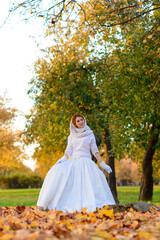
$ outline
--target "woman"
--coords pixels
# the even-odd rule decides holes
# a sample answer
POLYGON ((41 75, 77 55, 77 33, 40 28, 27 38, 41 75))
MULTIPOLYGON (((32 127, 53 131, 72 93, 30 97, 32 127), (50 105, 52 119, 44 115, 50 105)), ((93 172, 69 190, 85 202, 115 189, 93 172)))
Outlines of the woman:
POLYGON ((70 124, 70 134, 68 138, 68 144, 64 156, 60 159, 57 162, 48 172, 45 178, 38 200, 37 205, 40 210, 47 209, 52 209, 61 210, 67 212, 81 211, 82 208, 87 207, 87 211, 95 211, 97 206, 99 208, 105 205, 115 204, 115 202, 107 182, 105 176, 94 161, 92 161, 91 156, 90 149, 93 155, 95 156, 99 163, 101 167, 107 171, 108 173, 112 172, 111 168, 102 161, 101 157, 98 150, 93 132, 86 123, 86 120, 84 116, 78 113, 72 116, 70 124))

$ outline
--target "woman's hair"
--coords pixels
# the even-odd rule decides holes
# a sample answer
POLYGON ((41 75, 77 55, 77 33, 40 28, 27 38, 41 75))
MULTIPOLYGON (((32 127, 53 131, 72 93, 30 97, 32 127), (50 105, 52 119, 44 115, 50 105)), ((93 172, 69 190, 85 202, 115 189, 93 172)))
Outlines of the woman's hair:
POLYGON ((73 115, 72 118, 72 123, 73 123, 75 127, 77 127, 76 124, 76 118, 78 117, 82 117, 84 119, 83 115, 78 113, 77 113, 73 115))

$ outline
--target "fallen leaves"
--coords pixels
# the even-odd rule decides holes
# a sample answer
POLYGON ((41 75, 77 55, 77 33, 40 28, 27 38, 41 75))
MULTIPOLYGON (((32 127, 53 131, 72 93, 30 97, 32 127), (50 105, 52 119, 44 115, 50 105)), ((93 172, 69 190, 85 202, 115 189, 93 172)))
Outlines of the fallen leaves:
POLYGON ((87 212, 87 208, 83 208, 81 212, 67 213, 60 211, 55 211, 51 210, 47 212, 42 211, 38 211, 37 207, 16 206, 18 207, 0 207, 0 239, 5 240, 11 240, 46 239, 51 239, 55 240, 59 239, 76 240, 100 240, 104 239, 115 240, 126 240, 130 239, 141 240, 156 240, 160 239, 160 211, 154 211, 154 209, 150 209, 150 212, 135 212, 132 208, 128 211, 113 214, 113 209, 108 209, 108 206, 98 209, 94 212, 87 212))

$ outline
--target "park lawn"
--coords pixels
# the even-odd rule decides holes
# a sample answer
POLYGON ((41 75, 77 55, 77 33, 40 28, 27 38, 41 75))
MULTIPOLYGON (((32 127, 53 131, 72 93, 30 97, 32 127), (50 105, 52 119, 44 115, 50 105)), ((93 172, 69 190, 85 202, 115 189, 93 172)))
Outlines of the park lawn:
MULTIPOLYGON (((0 206, 14 206, 21 205, 32 206, 36 205, 40 189, 3 189, 5 190, 0 190, 0 206)), ((120 203, 137 202, 138 200, 139 193, 140 187, 138 186, 124 186, 122 187, 117 187, 118 197, 120 203)), ((154 191, 153 198, 151 202, 152 203, 160 203, 160 185, 158 186, 154 186, 154 191)))
MULTIPOLYGON (((137 202, 138 200, 140 188, 140 186, 124 186, 122 187, 117 187, 118 198, 120 202, 120 203, 137 202)), ((153 191, 153 197, 151 203, 160 203, 160 185, 156 186, 154 186, 153 191)))
POLYGON ((13 206, 22 205, 31 206, 36 205, 36 204, 40 189, 3 189, 5 190, 0 190, 0 206, 13 206))

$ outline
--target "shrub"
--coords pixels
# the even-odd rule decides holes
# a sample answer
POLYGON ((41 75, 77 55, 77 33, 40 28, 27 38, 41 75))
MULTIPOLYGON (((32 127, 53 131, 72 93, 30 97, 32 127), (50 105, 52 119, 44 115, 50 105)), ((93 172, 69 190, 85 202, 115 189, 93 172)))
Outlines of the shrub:
POLYGON ((5 176, 1 182, 0 183, 0 188, 14 189, 19 188, 17 189, 24 188, 40 188, 42 185, 43 180, 38 176, 36 175, 32 175, 28 176, 23 174, 19 175, 17 174, 15 175, 9 176, 5 176))

